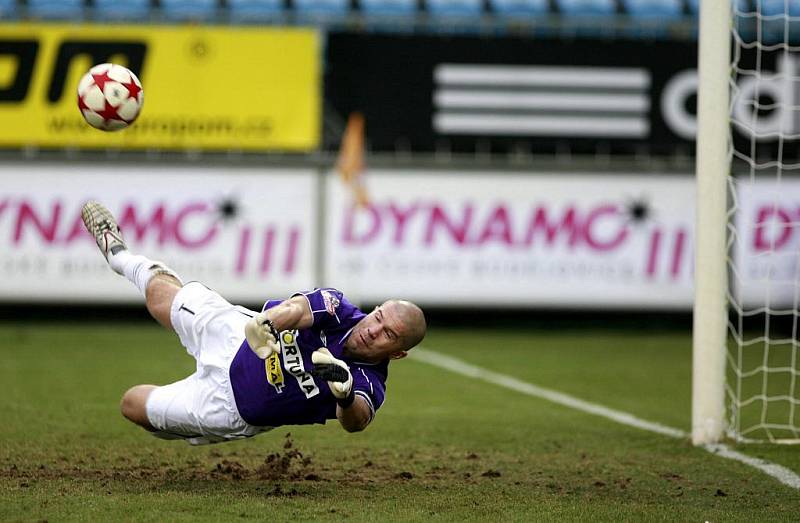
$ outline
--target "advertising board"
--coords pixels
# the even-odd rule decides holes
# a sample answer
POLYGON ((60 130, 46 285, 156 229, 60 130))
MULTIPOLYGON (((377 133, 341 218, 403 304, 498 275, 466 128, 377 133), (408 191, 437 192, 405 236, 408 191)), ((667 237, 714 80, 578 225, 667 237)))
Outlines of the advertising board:
POLYGON ((315 229, 317 209, 308 203, 316 200, 316 175, 312 170, 154 166, 147 169, 96 164, 46 165, 0 164, 0 295, 4 301, 121 302, 141 302, 135 287, 111 271, 81 221, 81 205, 92 198, 102 202, 115 214, 132 251, 166 263, 187 281, 198 280, 221 293, 229 300, 255 304, 313 286, 317 239, 315 229))

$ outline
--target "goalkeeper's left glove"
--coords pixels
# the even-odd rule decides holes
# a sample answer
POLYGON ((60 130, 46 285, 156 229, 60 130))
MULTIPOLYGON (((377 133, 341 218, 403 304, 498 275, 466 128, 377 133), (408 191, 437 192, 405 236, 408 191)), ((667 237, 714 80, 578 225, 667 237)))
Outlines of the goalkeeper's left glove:
POLYGON ((354 402, 353 379, 348 366, 344 361, 336 358, 329 352, 327 348, 323 347, 312 353, 312 360, 314 367, 311 373, 321 378, 326 381, 338 404, 343 408, 349 407, 354 402))

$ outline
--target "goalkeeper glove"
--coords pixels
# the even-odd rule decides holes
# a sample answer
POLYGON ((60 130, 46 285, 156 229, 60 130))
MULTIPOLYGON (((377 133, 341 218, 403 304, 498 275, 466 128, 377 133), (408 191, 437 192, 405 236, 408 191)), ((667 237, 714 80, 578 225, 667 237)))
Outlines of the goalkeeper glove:
POLYGON ((327 349, 323 347, 312 353, 312 360, 314 367, 311 374, 319 377, 327 382, 329 387, 337 402, 343 408, 347 408, 353 403, 354 397, 354 393, 352 387, 353 383, 353 379, 348 366, 345 362, 334 357, 327 349))
POLYGON ((279 334, 270 320, 266 316, 265 310, 249 320, 245 326, 245 337, 251 349, 259 358, 264 359, 268 358, 271 354, 280 352, 279 334))

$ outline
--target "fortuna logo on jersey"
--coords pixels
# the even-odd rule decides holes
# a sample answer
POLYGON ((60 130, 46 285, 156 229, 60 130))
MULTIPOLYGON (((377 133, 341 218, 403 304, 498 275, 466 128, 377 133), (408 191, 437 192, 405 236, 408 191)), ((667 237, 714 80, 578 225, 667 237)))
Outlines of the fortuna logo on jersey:
POLYGON ((326 311, 331 315, 335 315, 336 310, 340 304, 340 300, 328 291, 323 290, 321 293, 326 311))
MULTIPOLYGON (((312 375, 305 370, 302 356, 296 341, 297 335, 297 331, 282 331, 280 342, 284 369, 296 379, 300 389, 305 395, 307 399, 317 396, 320 391, 313 379, 312 375)), ((282 393, 284 388, 282 371, 281 373, 279 364, 277 367, 280 374, 280 384, 269 381, 275 388, 278 393, 282 393)), ((277 355, 274 354, 269 357, 275 356, 277 360, 277 355)), ((268 380, 270 376, 268 371, 268 380)))
POLYGON ((265 361, 265 370, 268 381, 276 390, 278 393, 282 393, 284 386, 284 378, 278 354, 273 352, 265 361))

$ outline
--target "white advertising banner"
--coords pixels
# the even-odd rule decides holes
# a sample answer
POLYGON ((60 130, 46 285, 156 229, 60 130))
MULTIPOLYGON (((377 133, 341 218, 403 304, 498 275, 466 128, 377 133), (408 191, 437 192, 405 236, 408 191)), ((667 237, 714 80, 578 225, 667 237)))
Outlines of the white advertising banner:
POLYGON ((794 310, 798 307, 800 272, 800 180, 784 179, 779 182, 763 180, 755 182, 744 180, 737 182, 737 210, 735 217, 734 269, 731 274, 734 284, 734 301, 748 308, 764 306, 794 310))
POLYGON ((364 301, 379 302, 390 297, 404 297, 426 304, 469 306, 499 305, 503 306, 691 308, 693 298, 692 271, 695 192, 693 176, 637 175, 525 174, 418 171, 371 171, 365 177, 371 204, 364 208, 354 208, 348 188, 333 180, 328 185, 325 269, 326 280, 364 301))
POLYGON ((281 297, 312 285, 317 242, 315 235, 317 180, 313 170, 176 166, 137 166, 130 164, 20 164, 0 164, 0 300, 9 301, 136 302, 142 299, 131 283, 112 273, 81 221, 81 205, 90 198, 103 202, 116 216, 132 251, 167 263, 187 281, 200 280, 232 301, 257 304, 268 298, 281 297))

